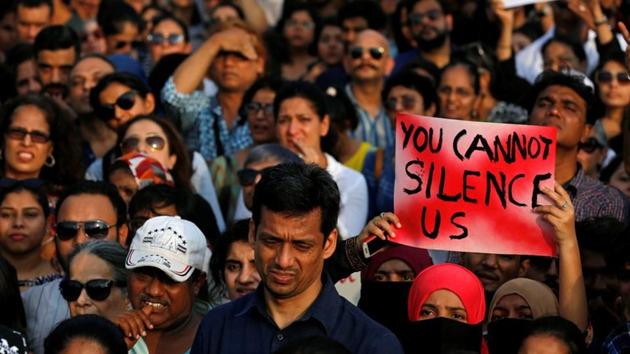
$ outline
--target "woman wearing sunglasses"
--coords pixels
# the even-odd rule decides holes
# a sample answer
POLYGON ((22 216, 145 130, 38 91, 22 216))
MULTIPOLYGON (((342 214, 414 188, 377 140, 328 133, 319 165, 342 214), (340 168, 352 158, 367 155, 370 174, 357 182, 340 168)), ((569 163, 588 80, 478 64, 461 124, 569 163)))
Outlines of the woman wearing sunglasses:
POLYGON ((157 64, 161 58, 167 55, 176 53, 181 54, 188 54, 192 51, 192 47, 187 29, 184 23, 178 19, 170 15, 164 15, 154 20, 152 31, 147 36, 147 41, 153 65, 157 64))
POLYGON ((130 304, 127 298, 126 280, 128 272, 125 267, 126 251, 119 243, 110 241, 96 240, 79 245, 69 256, 69 270, 67 276, 59 285, 62 296, 68 303, 70 313, 72 317, 89 314, 95 314, 113 320, 121 314, 130 310, 130 304))
POLYGON ((603 131, 608 141, 617 136, 621 135, 622 129, 621 129, 624 112, 625 107, 630 104, 630 75, 626 68, 624 54, 620 52, 610 56, 600 63, 600 67, 595 74, 595 80, 599 98, 604 106, 604 113, 595 124, 594 129, 603 131))
POLYGON ((73 126, 63 112, 53 100, 44 96, 26 95, 7 102, 0 113, 0 133, 1 161, 0 166, 2 178, 18 180, 33 179, 42 179, 53 187, 68 185, 82 179, 83 173, 79 148, 73 126))

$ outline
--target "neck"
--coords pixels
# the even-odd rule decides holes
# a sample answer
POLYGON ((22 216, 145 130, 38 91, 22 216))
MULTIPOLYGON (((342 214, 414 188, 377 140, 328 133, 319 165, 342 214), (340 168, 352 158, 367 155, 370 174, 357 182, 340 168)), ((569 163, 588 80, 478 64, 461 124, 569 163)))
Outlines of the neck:
POLYGON ((230 91, 232 92, 220 91, 217 96, 218 101, 222 109, 223 117, 230 129, 238 118, 238 112, 242 102, 243 97, 243 93, 239 91, 240 92, 230 91))
POLYGON ((183 352, 192 346, 195 334, 202 318, 194 313, 192 309, 190 315, 181 323, 169 329, 147 331, 147 334, 144 338, 145 343, 149 349, 149 353, 158 353, 183 352))
POLYGON ((351 90, 358 104, 370 113, 370 115, 375 116, 381 108, 382 104, 381 94, 383 87, 383 79, 379 80, 361 81, 362 82, 351 83, 351 90))
POLYGON ((620 123, 623 119, 624 109, 624 107, 612 107, 607 109, 606 114, 603 119, 613 120, 612 121, 620 123))
POLYGON ((572 179, 575 175, 577 171, 577 156, 578 152, 577 147, 570 149, 566 149, 559 146, 558 145, 556 153, 555 178, 558 183, 563 184, 567 182, 572 179))
POLYGON ((443 45, 431 51, 422 51, 421 54, 424 58, 434 63, 438 68, 442 68, 446 66, 450 61, 451 50, 450 47, 450 41, 448 38, 443 45))
POLYGON ((284 299, 280 299, 276 298, 265 289, 264 297, 268 313, 280 329, 284 329, 303 316, 303 315, 314 302, 322 289, 322 284, 321 279, 319 279, 302 293, 290 298, 284 299))

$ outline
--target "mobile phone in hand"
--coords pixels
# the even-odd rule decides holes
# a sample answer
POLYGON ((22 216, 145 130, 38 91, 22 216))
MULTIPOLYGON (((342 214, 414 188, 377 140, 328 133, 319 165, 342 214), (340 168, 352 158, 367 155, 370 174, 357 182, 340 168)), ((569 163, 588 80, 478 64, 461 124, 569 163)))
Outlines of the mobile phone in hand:
POLYGON ((362 245, 364 255, 366 259, 371 257, 378 251, 384 247, 389 245, 389 242, 371 234, 362 245))

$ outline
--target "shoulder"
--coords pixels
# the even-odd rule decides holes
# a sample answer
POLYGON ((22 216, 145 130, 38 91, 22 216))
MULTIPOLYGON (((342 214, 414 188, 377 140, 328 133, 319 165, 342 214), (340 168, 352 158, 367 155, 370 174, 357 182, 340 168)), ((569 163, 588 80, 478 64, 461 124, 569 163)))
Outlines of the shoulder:
POLYGON ((328 165, 326 169, 331 175, 341 190, 354 187, 359 188, 366 185, 365 179, 361 173, 343 165, 330 155, 326 154, 327 161, 328 165))
POLYGON ((214 326, 220 326, 236 319, 240 315, 250 310, 254 306, 255 298, 255 291, 240 298, 216 307, 209 311, 204 317, 200 326, 200 332, 202 329, 208 329, 214 326))

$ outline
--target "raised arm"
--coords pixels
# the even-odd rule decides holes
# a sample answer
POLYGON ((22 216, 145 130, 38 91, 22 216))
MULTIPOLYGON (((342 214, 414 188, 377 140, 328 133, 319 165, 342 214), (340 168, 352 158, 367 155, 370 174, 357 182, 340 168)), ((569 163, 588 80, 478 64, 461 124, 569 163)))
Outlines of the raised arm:
POLYGON ((267 30, 268 26, 267 20, 264 12, 257 0, 235 0, 235 3, 242 9, 245 16, 246 21, 253 29, 259 33, 263 33, 267 30))
POLYGON ((493 12, 502 25, 502 27, 496 49, 496 56, 499 61, 504 61, 509 59, 512 55, 512 37, 514 17, 513 11, 510 9, 504 9, 504 0, 493 0, 491 4, 493 12))
POLYGON ((559 263, 559 306, 560 316, 573 322, 583 331, 587 329, 588 317, 587 299, 575 227, 575 211, 568 193, 556 181, 554 190, 543 188, 543 192, 551 199, 552 205, 539 206, 534 210, 553 226, 558 251, 559 263))

